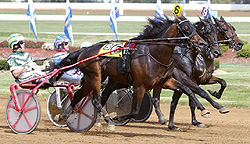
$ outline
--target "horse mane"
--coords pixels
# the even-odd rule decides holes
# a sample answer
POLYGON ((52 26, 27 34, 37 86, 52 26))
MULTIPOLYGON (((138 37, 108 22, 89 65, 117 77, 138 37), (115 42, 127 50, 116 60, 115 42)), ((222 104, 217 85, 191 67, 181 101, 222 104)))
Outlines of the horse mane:
POLYGON ((170 20, 167 16, 166 19, 160 19, 160 21, 154 20, 156 19, 147 18, 147 19, 149 23, 149 24, 144 26, 145 28, 140 34, 140 35, 136 37, 131 39, 131 40, 135 40, 146 39, 155 38, 164 30, 168 29, 174 22, 175 21, 170 20))

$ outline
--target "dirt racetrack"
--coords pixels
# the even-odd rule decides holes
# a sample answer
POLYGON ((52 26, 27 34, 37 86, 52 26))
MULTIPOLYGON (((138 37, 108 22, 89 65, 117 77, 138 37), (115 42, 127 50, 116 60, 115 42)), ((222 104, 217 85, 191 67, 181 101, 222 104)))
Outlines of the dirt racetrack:
MULTIPOLYGON (((97 143, 120 144, 127 143, 146 144, 150 143, 155 144, 170 143, 181 144, 186 143, 190 144, 195 143, 195 144, 200 143, 232 144, 241 143, 250 143, 250 120, 249 116, 250 109, 236 108, 230 108, 230 113, 223 115, 213 108, 207 106, 207 109, 211 111, 211 118, 202 118, 199 111, 197 111, 197 119, 206 124, 207 128, 200 128, 190 125, 190 112, 188 106, 178 106, 175 118, 176 125, 182 128, 185 132, 178 132, 170 131, 167 127, 167 125, 160 125, 155 113, 153 112, 150 118, 144 123, 135 123, 131 122, 124 126, 116 126, 116 131, 112 132, 106 129, 106 123, 102 121, 102 127, 98 128, 94 126, 90 131, 83 133, 78 133, 72 132, 66 127, 62 128, 54 126, 49 120, 46 111, 46 98, 39 98, 41 106, 41 118, 37 128, 32 133, 27 135, 17 134, 13 133, 10 128, 9 128, 5 119, 5 108, 8 97, 6 96, 0 96, 0 143, 11 143, 15 144, 20 143, 25 144, 32 143, 36 144, 41 143, 45 144, 50 143, 56 144, 69 143, 91 143, 95 144, 97 143)), ((168 118, 169 108, 169 104, 162 102, 161 107, 167 119, 168 118)))

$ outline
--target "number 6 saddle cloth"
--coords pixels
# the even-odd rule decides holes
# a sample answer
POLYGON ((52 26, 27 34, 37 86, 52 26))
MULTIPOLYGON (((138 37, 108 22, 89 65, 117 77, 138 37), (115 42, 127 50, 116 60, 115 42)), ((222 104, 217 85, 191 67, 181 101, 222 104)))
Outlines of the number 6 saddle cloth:
MULTIPOLYGON (((122 42, 111 42, 106 44, 100 49, 99 54, 107 52, 114 50, 118 48, 124 47, 125 49, 125 47, 128 48, 135 48, 136 43, 122 42)), ((114 52, 103 55, 101 56, 112 57, 121 57, 123 56, 123 52, 120 50, 116 50, 118 51, 114 51, 114 52)))

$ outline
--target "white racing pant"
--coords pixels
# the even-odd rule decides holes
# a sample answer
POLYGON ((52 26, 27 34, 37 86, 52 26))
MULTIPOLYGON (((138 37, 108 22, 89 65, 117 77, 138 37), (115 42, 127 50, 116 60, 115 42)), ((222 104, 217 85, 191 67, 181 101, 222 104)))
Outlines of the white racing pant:
MULTIPOLYGON (((46 74, 46 72, 42 72, 41 70, 37 69, 35 70, 28 71, 24 73, 20 76, 19 75, 18 80, 22 82, 23 81, 33 78, 34 78, 41 75, 46 74)), ((40 82, 44 80, 45 80, 45 78, 42 78, 35 81, 38 82, 39 81, 40 82)))
POLYGON ((80 85, 82 76, 79 74, 75 72, 75 69, 71 69, 65 72, 64 73, 59 80, 66 81, 70 83, 73 83, 75 85, 80 85))

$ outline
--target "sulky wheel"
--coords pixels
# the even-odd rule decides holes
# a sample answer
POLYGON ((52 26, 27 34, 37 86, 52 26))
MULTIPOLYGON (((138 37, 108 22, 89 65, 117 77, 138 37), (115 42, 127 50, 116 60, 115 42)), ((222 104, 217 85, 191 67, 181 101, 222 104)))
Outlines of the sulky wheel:
POLYGON ((25 106, 24 105, 25 102, 30 94, 30 91, 21 89, 16 91, 17 95, 17 99, 19 103, 21 108, 24 107, 23 109, 21 112, 16 111, 14 101, 12 96, 11 95, 7 103, 6 110, 6 119, 9 126, 13 132, 20 134, 28 134, 32 132, 37 126, 40 120, 41 111, 40 110, 40 105, 38 100, 35 95, 36 94, 32 94, 25 106))
MULTIPOLYGON (((67 125, 71 131, 77 132, 81 132, 88 131, 93 126, 96 121, 97 113, 96 108, 92 105, 91 98, 87 96, 86 96, 79 102, 78 102, 73 111, 69 116, 67 120, 67 125)), ((65 110, 69 104, 70 105, 71 102, 69 98, 68 99, 65 105, 65 110)))
POLYGON ((47 103, 47 113, 50 120, 53 124, 60 127, 64 127, 67 126, 66 121, 67 120, 63 120, 58 122, 54 121, 54 117, 59 114, 62 114, 63 112, 64 104, 65 104, 68 97, 68 93, 66 89, 67 88, 58 88, 58 95, 56 95, 56 90, 55 88, 49 96, 47 103), (57 99, 59 98, 60 100, 57 99))
POLYGON ((130 114, 132 106, 132 95, 131 91, 128 90, 124 88, 116 90, 109 96, 109 98, 105 106, 106 106, 106 110, 114 123, 118 126, 122 126, 126 124, 131 120, 129 119, 126 120, 120 121, 113 119, 113 118, 121 116, 130 114))

